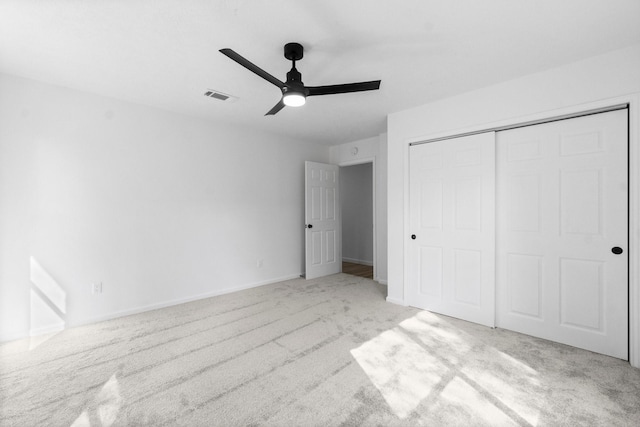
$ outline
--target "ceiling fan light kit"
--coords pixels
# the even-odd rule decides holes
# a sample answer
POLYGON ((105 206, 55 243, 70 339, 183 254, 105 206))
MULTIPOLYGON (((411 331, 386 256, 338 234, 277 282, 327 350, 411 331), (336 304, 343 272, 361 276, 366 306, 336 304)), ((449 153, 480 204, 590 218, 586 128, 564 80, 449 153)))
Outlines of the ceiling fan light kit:
POLYGON ((295 107, 303 106, 306 102, 306 97, 304 94, 296 92, 288 92, 283 95, 283 102, 286 106, 295 107))
POLYGON ((286 82, 283 82, 249 61, 231 49, 228 48, 220 49, 220 52, 236 62, 279 88, 282 93, 282 98, 266 115, 274 115, 286 106, 297 107, 304 105, 308 96, 313 96, 375 90, 379 89, 381 81, 379 80, 364 82, 313 87, 304 85, 302 81, 301 74, 296 68, 296 61, 303 59, 303 46, 298 43, 287 43, 284 47, 284 57, 292 62, 292 68, 287 74, 286 82))

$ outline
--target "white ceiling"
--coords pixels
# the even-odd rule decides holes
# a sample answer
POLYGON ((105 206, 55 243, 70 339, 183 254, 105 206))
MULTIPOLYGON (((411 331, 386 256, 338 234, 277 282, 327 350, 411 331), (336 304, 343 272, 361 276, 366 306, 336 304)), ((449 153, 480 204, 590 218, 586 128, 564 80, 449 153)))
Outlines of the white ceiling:
POLYGON ((330 145, 371 137, 385 131, 387 114, 424 103, 627 46, 640 43, 640 0, 322 0, 90 0, 0 0, 0 72, 11 74, 216 121, 221 121, 330 145), (291 40, 303 44, 306 56, 296 64, 306 85, 323 85, 382 79, 380 91, 313 97, 302 108, 286 108, 274 116, 263 116, 280 98, 279 89, 256 76, 218 52, 220 48, 229 47, 283 81, 291 64, 283 56, 283 45, 291 40), (202 96, 208 87, 239 97, 235 103, 222 102, 202 96))

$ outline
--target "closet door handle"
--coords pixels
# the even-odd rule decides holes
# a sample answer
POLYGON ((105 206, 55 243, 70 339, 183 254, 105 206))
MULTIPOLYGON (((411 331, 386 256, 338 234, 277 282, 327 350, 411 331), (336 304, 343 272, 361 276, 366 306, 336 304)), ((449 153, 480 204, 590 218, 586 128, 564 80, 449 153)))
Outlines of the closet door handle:
POLYGON ((618 255, 623 253, 623 249, 620 247, 616 247, 618 246, 611 248, 612 253, 618 255))

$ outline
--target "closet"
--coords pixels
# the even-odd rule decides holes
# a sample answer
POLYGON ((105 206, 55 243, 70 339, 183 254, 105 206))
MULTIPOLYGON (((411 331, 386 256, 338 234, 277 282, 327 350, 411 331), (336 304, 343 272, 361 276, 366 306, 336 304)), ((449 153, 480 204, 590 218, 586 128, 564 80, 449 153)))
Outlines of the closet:
POLYGON ((492 327, 496 326, 559 342, 624 359, 628 358, 628 123, 626 108, 601 113, 417 144, 410 146, 410 245, 407 299, 410 305, 492 327))

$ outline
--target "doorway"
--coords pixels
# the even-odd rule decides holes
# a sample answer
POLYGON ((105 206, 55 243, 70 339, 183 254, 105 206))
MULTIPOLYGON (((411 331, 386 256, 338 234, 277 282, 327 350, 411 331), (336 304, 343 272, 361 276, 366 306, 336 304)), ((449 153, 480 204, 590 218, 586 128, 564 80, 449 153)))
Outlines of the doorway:
POLYGON ((342 225, 342 269, 343 273, 374 279, 374 262, 375 258, 374 241, 374 184, 373 163, 370 162, 340 167, 340 198, 342 225))

